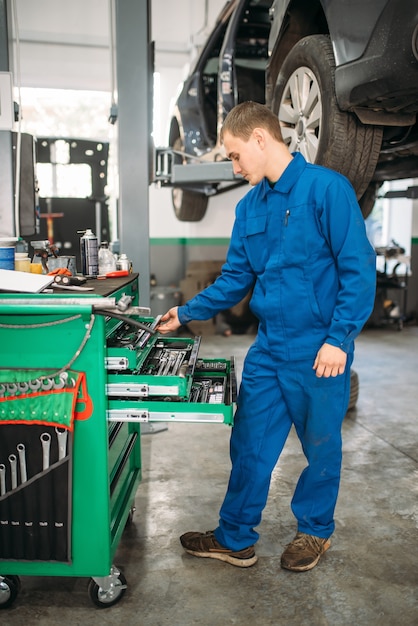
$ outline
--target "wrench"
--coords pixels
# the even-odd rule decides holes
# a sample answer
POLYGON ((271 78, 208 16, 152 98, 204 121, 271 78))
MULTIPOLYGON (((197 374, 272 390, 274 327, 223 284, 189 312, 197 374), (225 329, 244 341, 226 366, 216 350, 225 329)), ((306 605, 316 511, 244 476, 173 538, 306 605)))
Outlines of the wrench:
POLYGON ((162 373, 163 376, 169 375, 170 371, 170 369, 174 363, 176 358, 176 354, 173 350, 168 356, 166 365, 162 373))
POLYGON ((51 378, 45 378, 47 379, 42 379, 41 384, 41 388, 46 391, 51 390, 54 386, 54 380, 51 378))
POLYGON ((17 459, 16 455, 12 454, 10 454, 8 458, 11 466, 11 487, 12 489, 16 489, 17 485, 17 459))
POLYGON ((40 436, 43 452, 43 470, 45 470, 49 468, 50 456, 50 447, 51 437, 49 433, 48 433, 43 432, 40 436))
POLYGON ((1 496, 5 495, 6 491, 6 485, 5 478, 6 468, 4 464, 0 464, 0 496, 1 496))
POLYGON ((179 371, 185 356, 185 352, 184 351, 180 351, 178 354, 178 356, 174 365, 172 373, 175 377, 179 371))
POLYGON ((29 381, 28 386, 29 384, 29 388, 33 391, 38 391, 41 387, 41 380, 39 379, 36 379, 29 381))
POLYGON ((28 391, 29 387, 29 386, 28 382, 24 382, 26 381, 22 382, 19 382, 17 385, 19 393, 20 392, 25 393, 28 391))
POLYGON ((166 366, 168 358, 164 352, 160 360, 160 365, 157 374, 158 376, 162 374, 166 366))
POLYGON ((67 437, 67 433, 68 435, 67 429, 57 428, 56 426, 55 431, 57 435, 58 443, 58 460, 64 459, 66 455, 67 437))
POLYGON ((6 384, 6 388, 8 393, 13 394, 15 394, 18 388, 16 383, 8 383, 10 384, 6 384))
POLYGON ((25 446, 23 443, 19 443, 18 445, 17 443, 17 449, 19 457, 20 470, 21 478, 21 482, 22 484, 27 481, 27 470, 26 465, 25 446))
POLYGON ((54 381, 54 389, 62 389, 67 385, 68 379, 68 373, 66 372, 62 372, 59 376, 59 381, 57 382, 54 381))

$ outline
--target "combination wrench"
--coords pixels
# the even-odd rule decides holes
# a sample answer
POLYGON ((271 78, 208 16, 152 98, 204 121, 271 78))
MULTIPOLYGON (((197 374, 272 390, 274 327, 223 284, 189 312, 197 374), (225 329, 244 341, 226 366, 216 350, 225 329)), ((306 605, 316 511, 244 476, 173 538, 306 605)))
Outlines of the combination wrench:
POLYGON ((49 468, 50 460, 50 447, 51 437, 49 433, 44 432, 40 435, 41 445, 42 443, 43 457, 43 470, 45 470, 49 468))
POLYGON ((1 496, 5 495, 6 491, 6 468, 4 464, 0 464, 0 496, 1 496))
POLYGON ((18 445, 17 443, 17 450, 18 452, 20 469, 21 481, 22 484, 26 482, 27 480, 26 456, 25 451, 25 446, 23 443, 19 443, 18 445))
POLYGON ((15 454, 10 454, 9 457, 8 456, 11 468, 11 486, 12 490, 17 488, 17 458, 15 454))
POLYGON ((66 457, 67 438, 68 433, 66 429, 55 427, 55 431, 57 435, 58 445, 58 460, 61 460, 66 457))

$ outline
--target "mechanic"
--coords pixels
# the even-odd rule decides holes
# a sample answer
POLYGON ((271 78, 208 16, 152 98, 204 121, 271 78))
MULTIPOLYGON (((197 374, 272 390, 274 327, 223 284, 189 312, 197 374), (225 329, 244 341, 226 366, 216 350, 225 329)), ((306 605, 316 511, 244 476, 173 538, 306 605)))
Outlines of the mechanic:
POLYGON ((238 303, 252 287, 251 309, 260 322, 256 338, 246 355, 230 444, 232 468, 218 526, 214 531, 186 533, 179 538, 183 548, 193 556, 218 559, 240 567, 251 567, 257 560, 254 547, 259 535, 255 529, 260 523, 267 499, 272 473, 293 424, 308 464, 299 477, 290 505, 297 522, 297 534, 281 555, 281 567, 298 572, 312 569, 330 546, 330 539, 335 527, 334 514, 339 488, 342 457, 341 427, 349 401, 350 375, 355 340, 373 309, 376 277, 375 253, 366 236, 364 221, 351 184, 341 174, 307 162, 301 153, 291 154, 283 141, 279 120, 265 105, 245 101, 232 109, 224 121, 221 136, 227 155, 232 161, 235 174, 240 174, 253 186, 236 206, 236 217, 226 261, 217 280, 182 306, 171 308, 161 319, 158 331, 165 334, 192 320, 205 320, 238 303))

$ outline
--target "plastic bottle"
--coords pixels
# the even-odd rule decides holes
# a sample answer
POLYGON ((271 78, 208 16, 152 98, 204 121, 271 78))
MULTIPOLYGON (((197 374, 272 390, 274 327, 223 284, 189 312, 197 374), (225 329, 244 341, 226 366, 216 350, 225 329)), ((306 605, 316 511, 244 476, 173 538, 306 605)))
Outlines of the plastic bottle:
POLYGON ((122 253, 119 257, 117 263, 117 269, 120 270, 125 271, 132 272, 132 264, 125 253, 122 253))
POLYGON ((31 261, 29 257, 26 252, 15 252, 15 270, 20 271, 26 272, 30 272, 31 261))
POLYGON ((108 273, 116 271, 116 260, 112 252, 110 251, 108 243, 104 241, 101 243, 98 254, 99 270, 99 275, 105 275, 108 273))

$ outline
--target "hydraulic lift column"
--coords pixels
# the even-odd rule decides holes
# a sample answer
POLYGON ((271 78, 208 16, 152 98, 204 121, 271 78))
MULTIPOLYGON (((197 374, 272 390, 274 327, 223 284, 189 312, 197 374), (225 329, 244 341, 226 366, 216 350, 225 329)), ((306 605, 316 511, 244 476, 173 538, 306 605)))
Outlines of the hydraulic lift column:
POLYGON ((153 71, 151 59, 150 30, 150 0, 138 2, 138 0, 116 0, 116 52, 118 107, 119 177, 119 229, 121 249, 133 263, 134 271, 139 272, 139 292, 141 305, 148 306, 150 301, 149 240, 149 187, 151 180, 151 136, 153 71))

